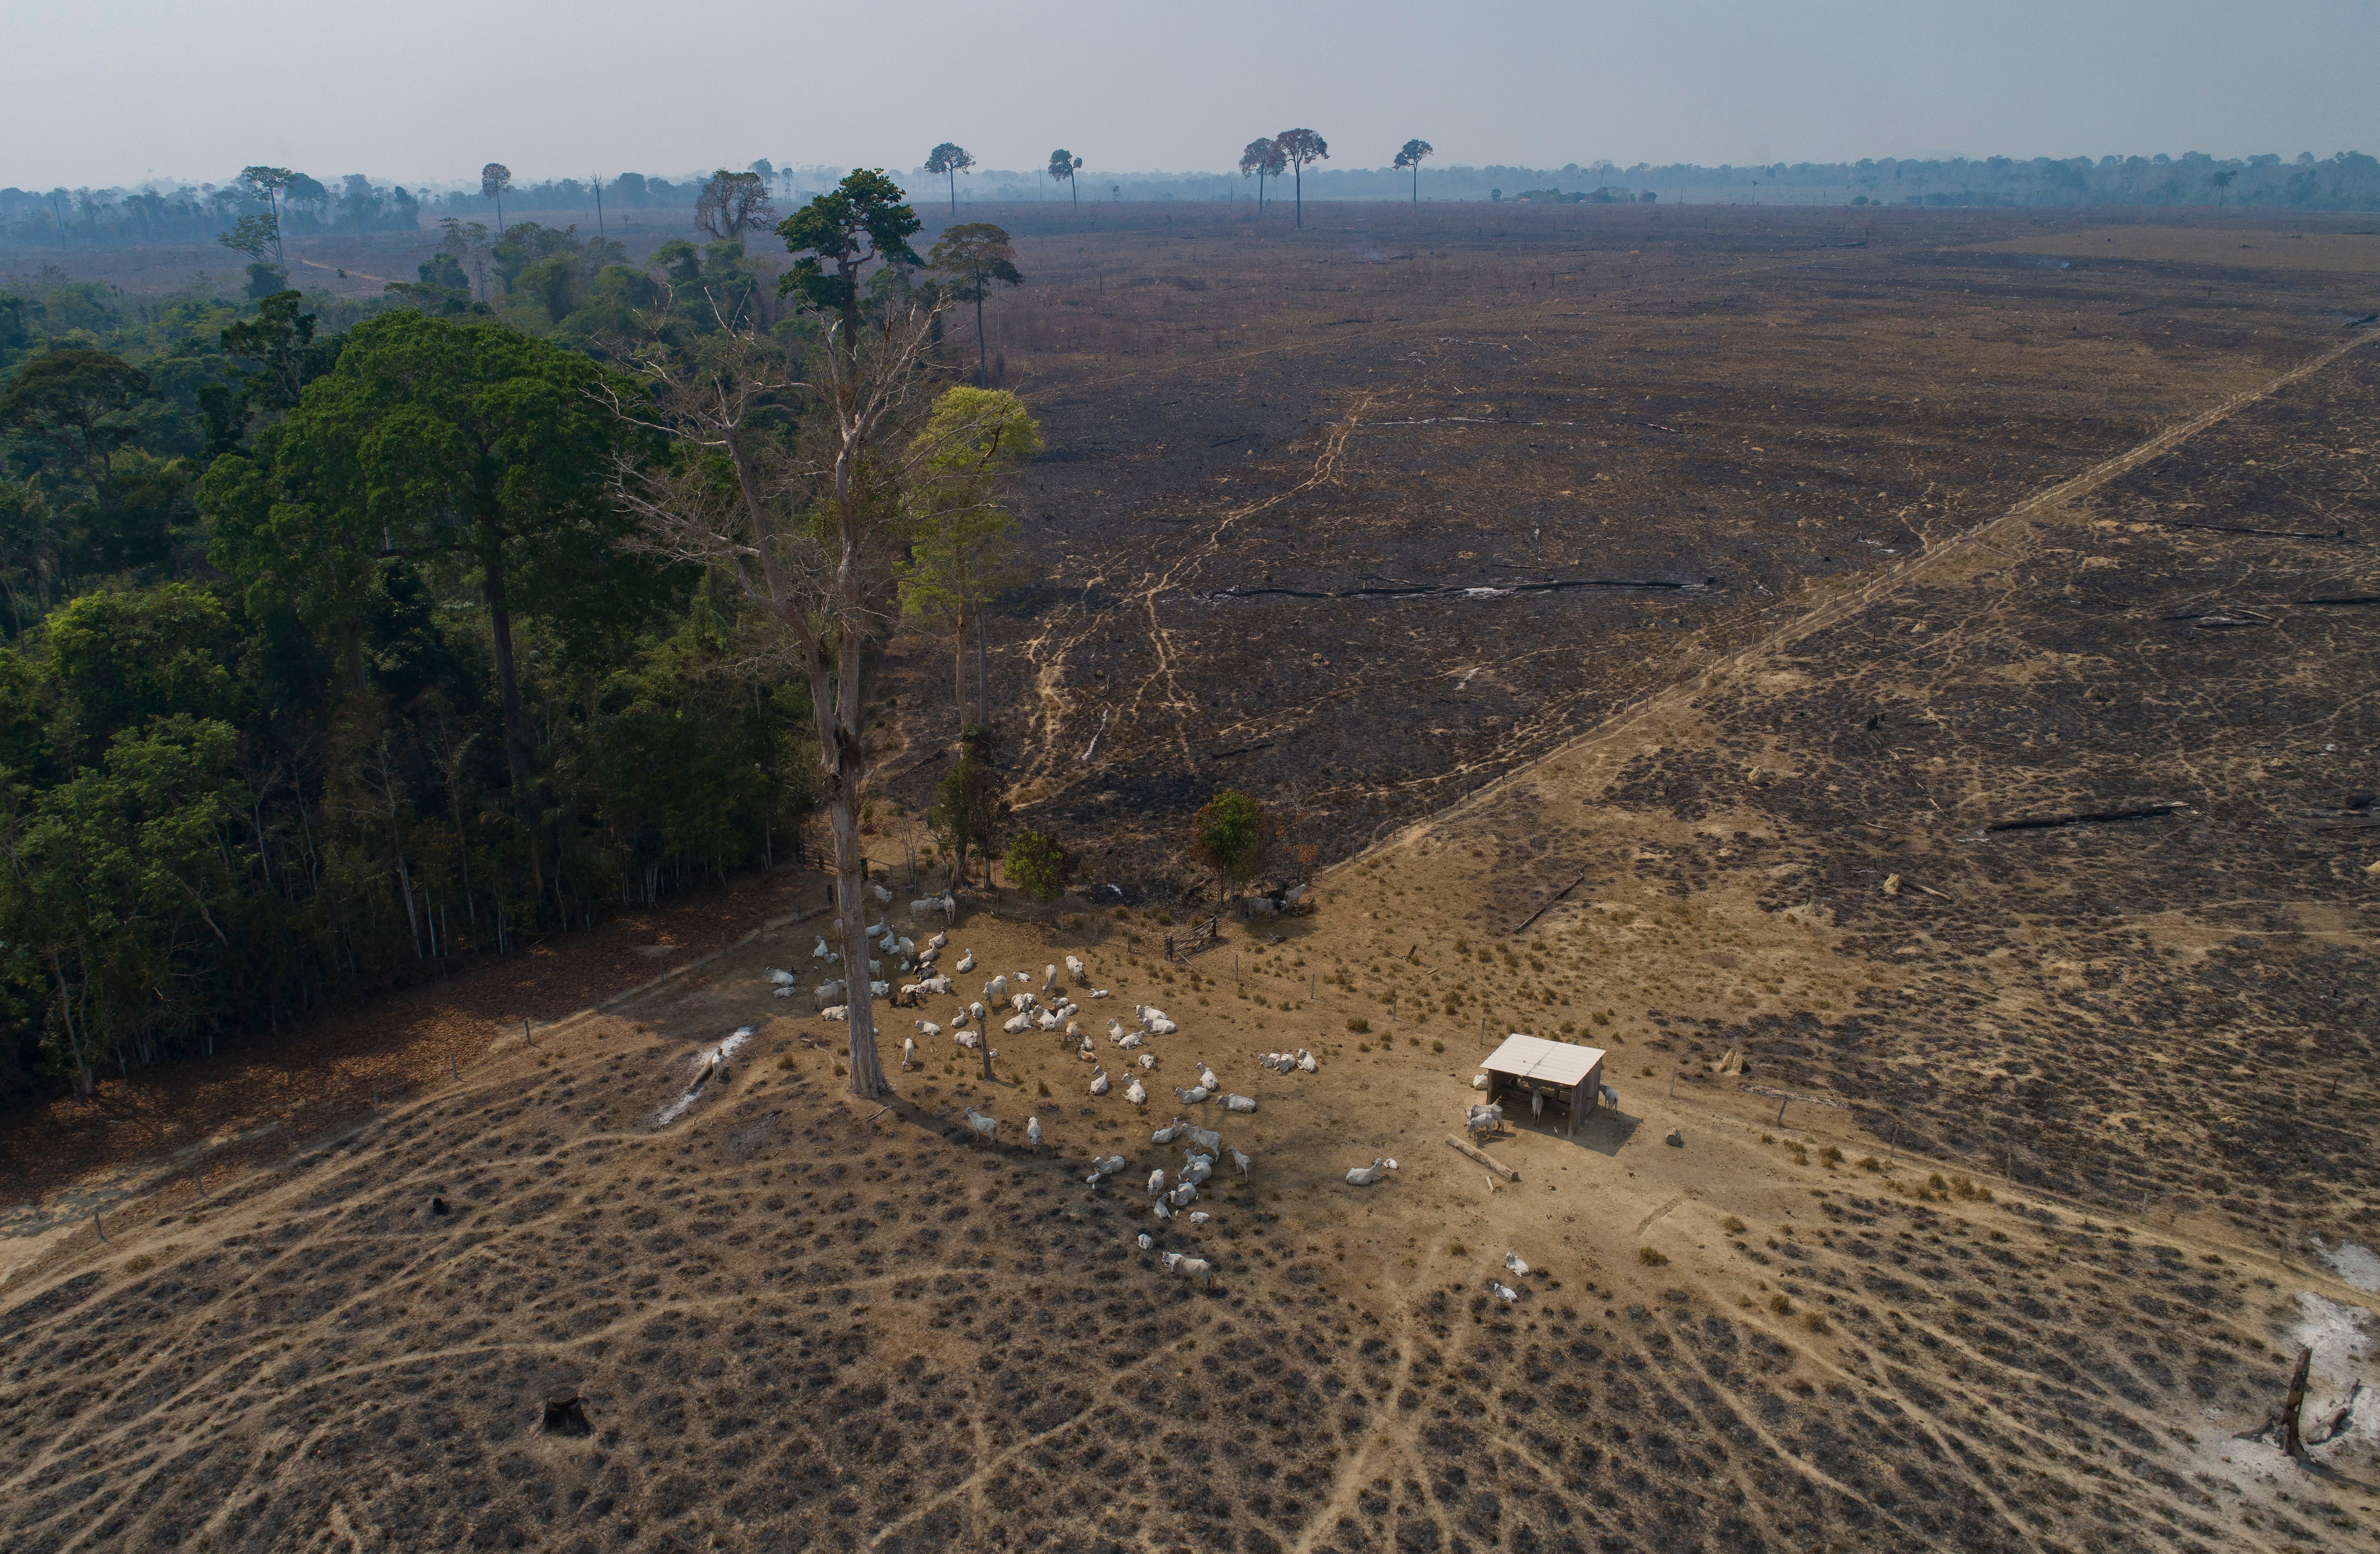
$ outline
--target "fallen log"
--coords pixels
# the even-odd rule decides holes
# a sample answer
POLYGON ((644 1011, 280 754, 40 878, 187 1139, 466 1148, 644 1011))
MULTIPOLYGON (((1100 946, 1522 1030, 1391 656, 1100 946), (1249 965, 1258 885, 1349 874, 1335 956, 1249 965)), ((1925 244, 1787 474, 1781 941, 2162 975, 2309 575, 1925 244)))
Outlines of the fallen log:
POLYGON ((2175 814, 2185 807, 2178 803, 2161 803, 2132 807, 2106 809, 2037 818, 2028 818, 1991 822, 1984 828, 1986 833, 2054 829, 2078 825, 2118 823, 2134 819, 2162 818, 2175 814))
POLYGON ((1450 1135, 1446 1138, 1447 1144, 1463 1155, 1482 1165, 1509 1182, 1518 1183, 1518 1174, 1516 1171, 1503 1164, 1458 1136, 1450 1135))
POLYGON ((1568 896, 1586 877, 1591 870, 1591 865, 1589 869, 1582 869, 1579 875, 1534 911, 1511 931, 1510 937, 1516 937, 1526 929, 1547 911, 1568 896))

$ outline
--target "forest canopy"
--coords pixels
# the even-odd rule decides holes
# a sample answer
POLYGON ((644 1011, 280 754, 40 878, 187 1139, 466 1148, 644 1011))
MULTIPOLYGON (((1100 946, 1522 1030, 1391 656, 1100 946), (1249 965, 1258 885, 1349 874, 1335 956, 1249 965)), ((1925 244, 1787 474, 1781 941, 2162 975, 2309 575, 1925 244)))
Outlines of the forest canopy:
MULTIPOLYGON (((200 289, 145 302, 51 272, 0 294, 0 1096, 76 1086, 392 986, 739 868, 787 860, 811 801, 808 688, 772 670, 747 599, 718 574, 642 548, 610 486, 623 464, 678 457, 638 423, 639 385, 609 364, 621 340, 658 332, 686 341, 739 320, 796 362, 819 336, 736 243, 667 243, 641 268, 573 232, 515 223, 501 238, 467 230, 384 300, 368 305, 283 289, 254 297, 200 289)), ((772 435, 795 435, 793 406, 772 435)))

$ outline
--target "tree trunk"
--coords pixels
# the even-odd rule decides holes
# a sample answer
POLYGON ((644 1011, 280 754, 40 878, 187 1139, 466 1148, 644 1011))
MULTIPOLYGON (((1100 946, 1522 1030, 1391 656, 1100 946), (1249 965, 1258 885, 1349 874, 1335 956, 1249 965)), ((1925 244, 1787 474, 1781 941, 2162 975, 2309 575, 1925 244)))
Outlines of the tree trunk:
POLYGON ((978 609, 974 613, 976 631, 978 705, 978 721, 988 726, 990 719, 988 677, 988 654, 982 610, 978 609))
POLYGON ((95 1092, 95 1078, 82 1040, 76 1028, 73 1014, 73 1000, 55 946, 47 951, 60 995, 60 1014, 75 1065, 74 1088, 79 1098, 89 1100, 95 1092))
POLYGON ((499 678, 506 759, 514 789, 514 808, 527 836, 536 896, 543 896, 541 809, 528 757, 525 715, 520 697, 501 559, 492 550, 481 555, 483 600, 490 613, 493 655, 499 678))
POLYGON ((1295 226, 1302 230, 1302 164, 1293 164, 1295 226))
POLYGON ((883 1092, 885 1081, 876 1044, 867 937, 864 861, 857 832, 856 798, 858 774, 854 762, 839 759, 832 776, 828 817, 835 846, 835 895, 845 969, 850 1093, 869 1099, 883 1092))
POLYGON ((985 330, 983 319, 983 297, 979 289, 976 301, 976 308, 978 334, 979 363, 978 384, 980 388, 989 388, 985 330))
POLYGON ((958 733, 963 737, 968 722, 966 716, 966 638, 967 616, 963 609, 959 615, 954 638, 954 699, 957 712, 958 733))

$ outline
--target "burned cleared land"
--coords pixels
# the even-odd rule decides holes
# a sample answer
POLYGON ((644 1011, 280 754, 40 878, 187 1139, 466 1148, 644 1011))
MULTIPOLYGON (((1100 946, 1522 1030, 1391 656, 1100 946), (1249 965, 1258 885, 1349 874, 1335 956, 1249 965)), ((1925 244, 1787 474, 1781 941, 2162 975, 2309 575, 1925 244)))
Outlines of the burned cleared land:
MULTIPOLYGON (((1688 676, 1809 603, 1811 591, 1925 549, 2305 358, 2376 304, 2374 273, 2255 269, 1969 250, 2049 224, 2036 215, 1851 220, 1842 212, 1511 212, 1483 226, 1398 212, 1319 212, 1296 241, 1191 225, 1024 239, 1030 285, 997 309, 991 344, 1041 414, 1050 448, 1028 479, 1026 574, 992 640, 1001 737, 1037 822, 1089 846, 1093 875, 1137 890, 1183 874, 1174 838, 1182 815, 1227 783, 1304 810, 1310 839, 1336 857, 1530 759, 1657 687, 1688 676)), ((905 657, 905 720, 922 754, 952 737, 949 652, 921 642, 905 657)))
MULTIPOLYGON (((810 966, 808 926, 771 932, 620 1007, 504 1039, 289 1156, 168 1176, 93 1225, 61 1218, 15 1244, 0 1295, 0 1543, 32 1549, 489 1547, 1409 1550, 2369 1548, 2380 1469, 2371 1341, 2380 1183, 2369 1156, 2380 854, 2374 502, 2380 349, 2341 324, 2372 310, 2358 274, 1990 252, 2020 225, 1632 212, 1620 223, 1467 237, 1387 213, 1262 250, 1162 229, 1026 236, 1043 306, 993 343, 1046 408, 1050 447, 1025 503, 1032 571, 992 641, 1020 796, 1136 898, 1083 932, 963 915, 953 938, 991 972, 1087 959, 1087 1031, 1152 1001, 1184 1027, 1148 1044, 1148 1108, 1105 1093, 1056 1034, 1002 1037, 997 1082, 939 1035, 882 1111, 843 1095, 833 1025, 771 996, 768 965, 810 966), (1313 916, 1245 927, 1184 964, 1151 955, 1184 812, 1227 780, 1296 806, 1329 855, 1313 916), (1450 1149, 1483 1034, 1514 1029, 1597 1045, 1619 1099, 1575 1135, 1522 1115, 1488 1146, 1508 1177, 1450 1149), (1206 1185, 1203 1225, 1155 1220, 1140 1179, 1183 1161, 1149 1132, 1182 1110, 1253 1157, 1206 1185), (2263 1439, 2301 1343, 2313 1351, 2306 1466, 2263 1439), (1169 1102, 1204 1060, 1257 1112, 1169 1102), (1215 1265, 1210 1289, 1169 1275, 1138 1232, 1215 1265), (1273 1074, 1257 1053, 1311 1048, 1318 1074, 1273 1074), (1001 1118, 999 1144, 969 1142, 962 1106, 1001 1118), (749 1040, 686 1101, 725 1034, 749 1040)), ((947 650, 901 655, 898 772, 948 738, 947 650)))

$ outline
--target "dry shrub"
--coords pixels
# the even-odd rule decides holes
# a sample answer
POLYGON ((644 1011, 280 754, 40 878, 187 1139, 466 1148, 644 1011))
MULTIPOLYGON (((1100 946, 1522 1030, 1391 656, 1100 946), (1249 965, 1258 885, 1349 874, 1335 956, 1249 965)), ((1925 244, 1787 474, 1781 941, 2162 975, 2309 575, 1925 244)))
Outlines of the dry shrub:
POLYGON ((145 1272, 155 1266, 155 1260, 151 1255, 141 1254, 128 1260, 124 1265, 125 1271, 136 1275, 145 1272))
POLYGON ((1830 1168, 1839 1166, 1846 1159, 1843 1152, 1837 1147, 1829 1145, 1820 1150, 1820 1159, 1830 1168))
POLYGON ((1722 1219, 1721 1227, 1729 1234, 1739 1234, 1744 1232, 1746 1228, 1745 1222, 1736 1216, 1731 1214, 1722 1219))
POLYGON ((1791 1316, 1795 1309, 1793 1303, 1786 1294, 1779 1293, 1772 1296, 1768 1304, 1771 1310, 1779 1316, 1791 1316))
POLYGON ((1046 1081, 1037 1081, 1037 1094, 1043 1099, 1049 1099, 1051 1094, 1046 1081))
POLYGON ((1637 1254, 1637 1260, 1641 1265, 1650 1268, 1665 1267, 1670 1261, 1667 1256, 1656 1248, 1646 1245, 1641 1246, 1637 1254))
POLYGON ((1804 1314, 1803 1320, 1803 1326, 1813 1333, 1823 1334, 1830 1331, 1830 1326, 1824 1315, 1815 1311, 1811 1311, 1804 1314))
POLYGON ((1357 1016, 1347 1020, 1345 1028, 1352 1033, 1360 1034, 1368 1034, 1370 1029, 1367 1018, 1357 1016))

